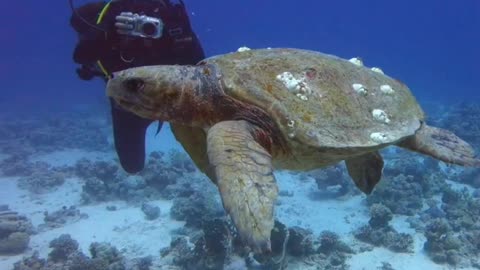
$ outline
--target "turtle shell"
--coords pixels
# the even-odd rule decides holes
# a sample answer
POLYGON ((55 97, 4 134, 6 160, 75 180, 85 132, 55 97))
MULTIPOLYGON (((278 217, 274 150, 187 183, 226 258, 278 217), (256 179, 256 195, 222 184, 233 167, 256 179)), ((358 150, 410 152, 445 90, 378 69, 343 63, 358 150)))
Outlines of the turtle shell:
POLYGON ((277 124, 287 141, 295 141, 315 147, 375 147, 386 144, 391 144, 407 136, 413 135, 419 128, 424 117, 422 110, 406 85, 385 75, 379 69, 371 69, 335 56, 312 51, 286 48, 288 49, 268 49, 250 50, 217 56, 206 59, 203 63, 214 65, 218 71, 223 88, 226 94, 240 101, 255 105, 267 112, 277 124))

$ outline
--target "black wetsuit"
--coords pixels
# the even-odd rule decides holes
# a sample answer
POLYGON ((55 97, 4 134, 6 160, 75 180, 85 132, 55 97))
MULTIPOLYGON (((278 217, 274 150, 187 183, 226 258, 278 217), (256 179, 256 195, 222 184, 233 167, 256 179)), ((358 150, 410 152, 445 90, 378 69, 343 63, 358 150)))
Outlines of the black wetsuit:
MULTIPOLYGON (((82 80, 89 80, 97 76, 107 80, 97 61, 99 61, 108 74, 128 68, 147 65, 174 64, 184 65, 197 63, 205 57, 201 44, 191 28, 190 22, 183 3, 173 4, 166 0, 166 7, 157 1, 145 0, 125 0, 111 2, 100 24, 96 24, 99 15, 107 2, 92 3, 79 7, 69 21, 80 37, 73 54, 74 61, 82 66, 76 70, 82 80), (122 12, 129 12, 159 18, 165 23, 161 39, 141 38, 116 34, 115 17, 122 12), (105 30, 105 33, 85 23, 77 14, 88 22, 105 30)), ((111 108, 115 147, 122 166, 128 173, 136 173, 143 169, 145 161, 145 132, 152 120, 143 118, 119 108, 111 98, 111 108)))

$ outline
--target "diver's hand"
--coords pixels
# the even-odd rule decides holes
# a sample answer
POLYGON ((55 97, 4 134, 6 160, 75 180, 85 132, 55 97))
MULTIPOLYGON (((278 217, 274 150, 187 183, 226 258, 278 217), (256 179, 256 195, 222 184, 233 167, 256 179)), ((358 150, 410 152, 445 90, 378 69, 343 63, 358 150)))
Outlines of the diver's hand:
POLYGON ((122 12, 120 15, 116 16, 116 21, 115 25, 117 32, 117 33, 125 35, 131 35, 135 27, 135 23, 139 16, 138 14, 130 12, 122 12))

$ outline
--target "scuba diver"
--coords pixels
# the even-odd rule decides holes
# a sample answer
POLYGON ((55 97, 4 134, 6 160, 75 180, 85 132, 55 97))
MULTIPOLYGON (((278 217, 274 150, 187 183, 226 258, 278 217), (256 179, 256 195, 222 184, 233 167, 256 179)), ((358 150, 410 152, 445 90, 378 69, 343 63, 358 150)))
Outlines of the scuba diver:
MULTIPOLYGON (((90 80, 96 77, 100 77, 107 81, 113 73, 127 68, 150 65, 192 65, 197 63, 205 57, 204 52, 199 40, 193 31, 183 1, 176 2, 167 0, 114 0, 107 2, 88 3, 75 9, 71 0, 69 0, 73 13, 70 20, 70 24, 78 34, 78 41, 73 53, 73 61, 81 65, 76 71, 81 80, 90 80)), ((132 113, 125 111, 115 104, 114 100, 110 99, 115 149, 123 169, 129 173, 137 173, 143 169, 145 161, 145 137, 146 129, 154 121, 142 118, 132 113)), ((159 122, 157 134, 163 123, 159 122)))

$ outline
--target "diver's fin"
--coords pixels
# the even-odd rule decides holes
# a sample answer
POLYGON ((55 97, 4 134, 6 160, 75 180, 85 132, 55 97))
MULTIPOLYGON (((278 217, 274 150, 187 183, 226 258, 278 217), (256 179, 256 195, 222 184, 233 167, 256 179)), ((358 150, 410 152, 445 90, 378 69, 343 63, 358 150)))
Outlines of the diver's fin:
POLYGON ((258 143, 252 135, 256 127, 245 121, 224 121, 212 126, 207 134, 207 151, 212 171, 212 176, 220 191, 224 207, 230 215, 240 235, 255 252, 262 253, 267 253, 271 251, 270 235, 274 225, 273 213, 278 191, 273 172, 270 154, 258 143))
POLYGON ((461 139, 453 133, 447 130, 442 129, 430 126, 424 124, 417 132, 414 136, 410 137, 403 141, 397 144, 398 146, 427 155, 445 162, 448 163, 455 164, 463 166, 480 167, 480 160, 475 158, 473 149, 469 144, 461 139))
POLYGON ((384 162, 382 156, 377 152, 372 152, 358 156, 345 160, 346 165, 348 172, 350 176, 354 181, 357 187, 363 192, 367 194, 371 193, 373 189, 380 180, 381 179, 384 162))
POLYGON ((111 100, 111 109, 115 148, 122 167, 127 173, 136 173, 140 171, 144 168, 145 158, 145 138, 146 130, 152 120, 142 118, 130 112, 128 112, 120 108, 116 105, 114 100, 111 100))

